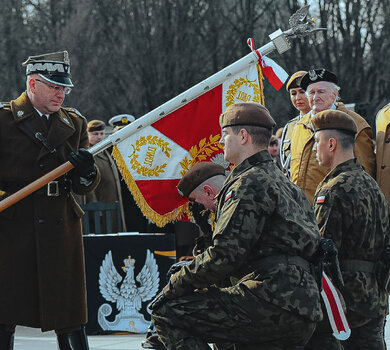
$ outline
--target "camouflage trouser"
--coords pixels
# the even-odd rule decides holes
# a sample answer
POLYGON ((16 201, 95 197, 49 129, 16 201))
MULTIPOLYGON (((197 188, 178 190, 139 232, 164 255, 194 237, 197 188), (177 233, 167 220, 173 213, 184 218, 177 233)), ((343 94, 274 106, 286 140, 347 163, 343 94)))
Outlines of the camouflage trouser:
POLYGON ((349 339, 342 342, 343 348, 345 350, 386 350, 386 344, 384 338, 384 332, 386 316, 382 316, 378 318, 373 319, 369 319, 348 310, 347 317, 351 327, 351 335, 349 339))
POLYGON ((299 345, 303 347, 314 331, 315 323, 286 311, 252 295, 238 286, 220 289, 213 288, 206 290, 195 292, 167 302, 161 307, 153 312, 153 319, 160 338, 168 350, 184 349, 193 350, 210 350, 208 343, 225 344, 236 344, 236 349, 279 350, 295 349, 299 345))
POLYGON ((332 334, 333 332, 326 313, 325 312, 323 321, 319 322, 312 336, 307 344, 304 348, 306 350, 341 350, 342 348, 340 341, 335 338, 332 334))
POLYGON ((331 327, 326 316, 323 321, 317 324, 317 327, 305 348, 305 350, 380 350, 386 350, 386 345, 384 339, 384 334, 385 316, 375 319, 365 318, 351 311, 348 311, 347 318, 351 328, 351 336, 345 341, 339 341, 333 337, 331 327))

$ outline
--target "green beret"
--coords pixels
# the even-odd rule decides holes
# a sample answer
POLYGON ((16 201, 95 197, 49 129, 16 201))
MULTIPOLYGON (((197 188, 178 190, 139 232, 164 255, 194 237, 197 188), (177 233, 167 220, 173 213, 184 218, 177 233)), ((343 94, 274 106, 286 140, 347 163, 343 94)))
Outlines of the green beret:
POLYGON ((87 126, 87 130, 88 132, 99 131, 104 130, 106 126, 104 122, 105 121, 99 120, 93 120, 89 122, 88 122, 87 126))
POLYGON ((322 130, 331 129, 335 129, 339 130, 355 135, 357 131, 356 125, 354 121, 348 114, 341 111, 335 110, 326 110, 316 114, 312 119, 312 123, 314 127, 315 132, 322 130))
POLYGON ((275 126, 275 122, 269 112, 265 107, 261 105, 256 103, 249 102, 247 103, 238 103, 230 105, 223 114, 220 115, 219 121, 221 128, 237 125, 245 125, 258 126, 266 128, 271 130, 275 126))
POLYGON ((288 91, 291 89, 295 88, 299 88, 301 87, 300 84, 302 77, 308 72, 304 71, 297 71, 292 75, 286 85, 286 90, 288 91))
POLYGON ((184 197, 188 197, 192 191, 196 188, 202 183, 209 178, 219 175, 225 175, 225 169, 221 165, 211 162, 201 162, 194 165, 183 177, 180 181, 177 187, 180 195, 184 197))
POLYGON ((319 69, 309 70, 301 79, 300 83, 300 87, 306 91, 308 86, 311 84, 316 83, 322 81, 330 82, 336 84, 338 84, 338 80, 336 75, 334 73, 323 68, 319 69))

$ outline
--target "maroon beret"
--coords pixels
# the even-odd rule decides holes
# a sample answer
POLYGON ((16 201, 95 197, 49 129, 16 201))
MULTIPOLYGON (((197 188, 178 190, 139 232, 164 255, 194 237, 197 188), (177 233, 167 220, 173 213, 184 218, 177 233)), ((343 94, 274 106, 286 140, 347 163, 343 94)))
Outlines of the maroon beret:
POLYGON ((312 123, 314 127, 314 132, 328 129, 335 129, 350 133, 354 135, 357 131, 356 125, 354 121, 348 114, 341 111, 335 110, 326 110, 316 114, 312 119, 312 123))
POLYGON ((87 126, 87 130, 88 132, 99 131, 104 130, 106 126, 104 122, 105 121, 99 120, 93 120, 89 122, 88 122, 87 126))
POLYGON ((260 126, 268 129, 272 129, 275 125, 275 122, 268 110, 268 109, 261 105, 256 103, 249 102, 247 103, 238 103, 230 105, 223 114, 220 115, 219 121, 221 128, 237 125, 245 125, 260 126))
POLYGON ((225 175, 225 169, 221 165, 211 162, 201 162, 194 165, 183 177, 180 181, 177 187, 179 194, 184 197, 188 197, 192 191, 202 183, 209 178, 219 175, 225 175))

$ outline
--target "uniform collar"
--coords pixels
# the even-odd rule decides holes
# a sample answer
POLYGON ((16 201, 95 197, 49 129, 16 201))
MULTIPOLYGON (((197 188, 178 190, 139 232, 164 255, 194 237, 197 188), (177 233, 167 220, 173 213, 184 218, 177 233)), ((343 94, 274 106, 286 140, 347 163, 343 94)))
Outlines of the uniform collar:
POLYGON ((268 162, 273 162, 273 160, 271 156, 268 151, 269 150, 264 150, 259 152, 258 152, 247 158, 233 169, 225 182, 228 182, 230 179, 235 177, 239 175, 250 168, 261 163, 268 162))
POLYGON ((328 181, 330 179, 334 178, 344 172, 350 171, 358 169, 363 169, 360 163, 357 158, 353 158, 339 164, 327 174, 323 181, 324 183, 328 181))

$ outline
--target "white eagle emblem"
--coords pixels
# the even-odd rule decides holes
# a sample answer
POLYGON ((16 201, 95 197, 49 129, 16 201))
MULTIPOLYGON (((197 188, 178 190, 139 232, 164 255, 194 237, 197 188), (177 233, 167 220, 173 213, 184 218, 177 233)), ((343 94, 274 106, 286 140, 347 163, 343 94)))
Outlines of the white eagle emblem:
POLYGON ((113 263, 111 250, 107 253, 100 268, 99 281, 99 288, 102 295, 107 301, 115 303, 119 312, 112 323, 105 318, 112 313, 112 307, 108 304, 104 304, 99 307, 98 314, 98 320, 99 324, 103 330, 116 330, 133 332, 138 333, 146 332, 149 324, 139 312, 143 302, 150 300, 156 295, 159 287, 159 276, 158 267, 153 254, 147 249, 145 263, 141 271, 136 277, 136 281, 141 285, 138 287, 134 279, 134 270, 135 260, 130 256, 124 260, 124 267, 121 267, 126 274, 120 287, 117 285, 122 281, 122 277, 117 271, 113 263))

